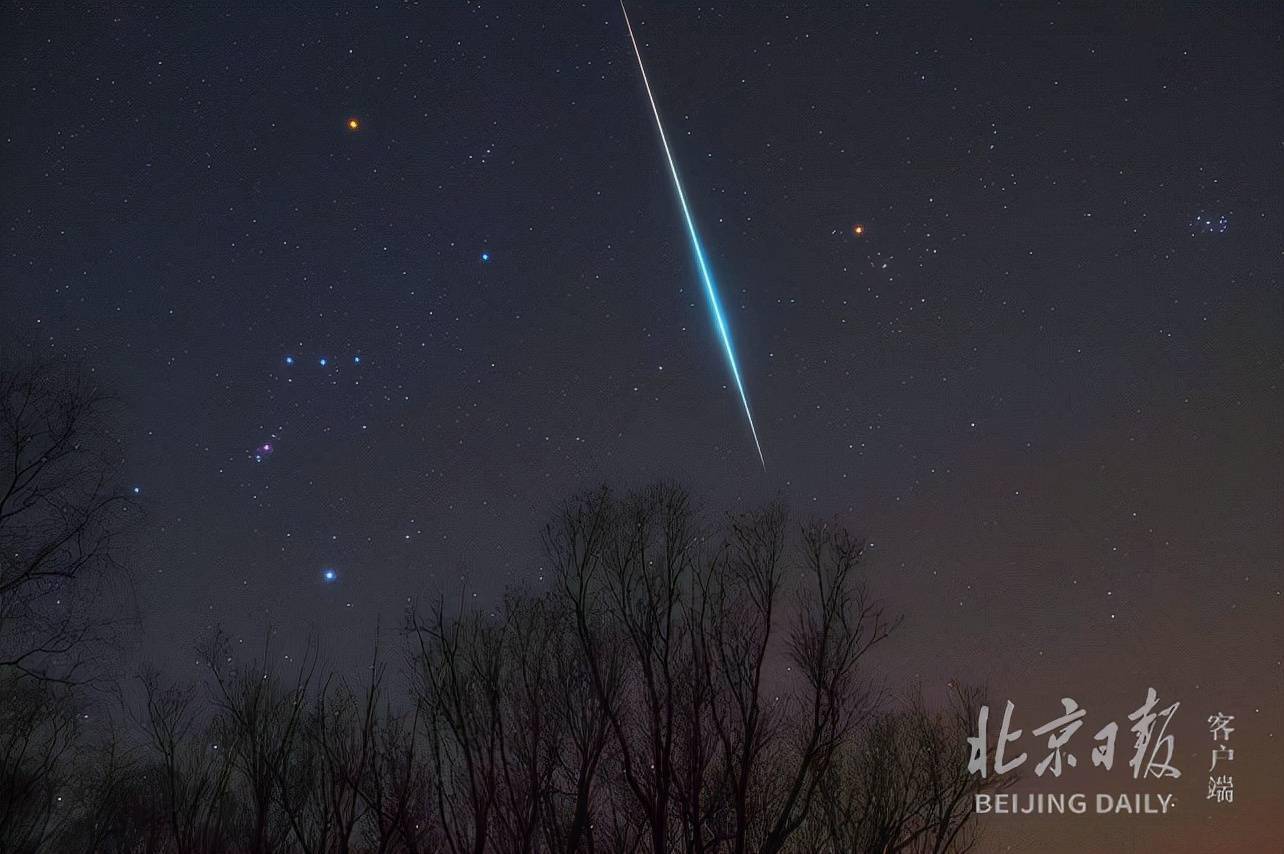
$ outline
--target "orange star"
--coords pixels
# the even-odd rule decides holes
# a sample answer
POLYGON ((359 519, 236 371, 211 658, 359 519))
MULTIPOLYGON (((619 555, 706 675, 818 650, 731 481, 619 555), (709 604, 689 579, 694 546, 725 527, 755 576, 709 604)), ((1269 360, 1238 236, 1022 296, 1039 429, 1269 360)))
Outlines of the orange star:
POLYGON ((347 126, 349 130, 354 131, 358 130, 360 126, 358 119, 354 118, 350 118, 347 122, 347 126))
POLYGON ((852 234, 857 237, 862 237, 865 231, 865 227, 861 224, 857 224, 852 227, 852 234))

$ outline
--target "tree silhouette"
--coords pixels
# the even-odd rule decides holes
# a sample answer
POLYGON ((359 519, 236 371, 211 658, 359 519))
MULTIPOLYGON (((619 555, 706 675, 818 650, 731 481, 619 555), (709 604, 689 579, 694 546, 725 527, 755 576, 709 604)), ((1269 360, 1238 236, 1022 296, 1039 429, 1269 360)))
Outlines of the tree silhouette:
POLYGON ((486 611, 436 601, 407 613, 404 689, 394 687, 377 645, 365 679, 353 682, 320 666, 315 644, 287 669, 268 644, 248 658, 217 631, 197 648, 207 674, 196 684, 172 684, 153 671, 143 672, 128 735, 110 727, 89 733, 74 686, 25 674, 12 701, 1 706, 0 846, 6 851, 107 851, 170 854, 409 852, 684 852, 957 852, 971 850, 978 837, 971 796, 983 782, 967 773, 967 737, 982 695, 958 686, 935 708, 916 689, 894 702, 875 686, 869 656, 897 626, 870 593, 862 541, 831 521, 793 521, 783 505, 711 519, 678 486, 663 484, 620 496, 602 489, 563 504, 543 534, 554 583, 544 592, 512 590, 486 611))
POLYGON ((71 683, 81 677, 89 658, 113 637, 122 584, 128 578, 119 557, 122 540, 137 516, 116 480, 120 451, 109 430, 109 398, 73 366, 7 350, 0 357, 0 679, 28 678, 71 683))
MULTIPOLYGON (((120 455, 109 429, 108 399, 72 365, 38 357, 9 343, 0 352, 0 851, 36 851, 49 842, 71 817, 66 795, 77 788, 84 763, 77 751, 84 729, 83 698, 72 688, 82 681, 101 675, 99 655, 114 638, 123 593, 128 578, 117 556, 135 515, 114 478, 120 455)), ((96 793, 80 788, 81 804, 97 804, 96 793)))
POLYGON ((619 500, 604 490, 569 504, 544 538, 562 588, 575 613, 576 628, 597 701, 605 710, 614 739, 612 757, 632 802, 621 813, 641 820, 632 830, 657 852, 680 844, 687 851, 780 851, 809 816, 812 801, 839 746, 871 709, 871 696, 861 676, 860 662, 893 628, 857 574, 862 544, 837 526, 815 521, 802 527, 792 545, 787 511, 778 506, 727 520, 720 530, 707 525, 694 510, 684 489, 663 484, 619 500), (789 662, 795 685, 784 673, 768 679, 768 664, 780 656, 789 662))

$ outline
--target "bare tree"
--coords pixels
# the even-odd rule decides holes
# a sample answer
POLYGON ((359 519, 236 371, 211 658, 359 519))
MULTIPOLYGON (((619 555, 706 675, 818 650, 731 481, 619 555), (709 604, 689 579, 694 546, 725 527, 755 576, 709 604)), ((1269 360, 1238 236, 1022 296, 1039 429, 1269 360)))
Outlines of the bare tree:
POLYGON ((500 795, 501 775, 501 680, 504 626, 475 613, 448 620, 439 601, 425 621, 411 614, 411 624, 418 647, 416 661, 416 697, 431 756, 437 813, 448 851, 484 853, 500 795))
POLYGON ((680 487, 662 485, 618 500, 605 490, 568 504, 544 538, 574 620, 596 701, 604 708, 612 735, 612 754, 639 821, 652 851, 781 851, 806 819, 836 751, 875 706, 859 666, 868 651, 887 637, 895 622, 886 618, 857 571, 863 545, 838 526, 818 522, 804 526, 791 546, 788 513, 780 506, 732 519, 723 533, 703 522, 680 487), (784 657, 798 679, 769 678, 768 666, 784 657), (791 614, 793 628, 783 635, 777 624, 791 614))
POLYGON ((0 682, 0 851, 34 852, 42 849, 58 832, 62 820, 70 808, 61 808, 64 795, 70 792, 71 775, 70 760, 79 738, 79 707, 67 686, 8 675, 0 682))
MULTIPOLYGON (((608 835, 593 832, 595 808, 604 800, 599 771, 608 760, 611 731, 605 707, 593 685, 593 677, 582 654, 573 614, 560 596, 550 596, 543 599, 554 625, 545 654, 550 663, 553 681, 542 702, 551 709, 553 724, 561 734, 544 811, 544 837, 547 848, 570 853, 596 849, 594 838, 608 835)), ((619 674, 607 674, 606 696, 614 696, 619 674)))
POLYGON ((156 759, 149 772, 159 797, 156 809, 167 825, 173 850, 185 852, 217 852, 227 849, 231 835, 231 823, 240 811, 232 801, 231 786, 232 771, 231 752, 218 743, 218 728, 211 722, 208 708, 197 702, 196 687, 163 686, 157 673, 150 671, 141 676, 146 709, 140 720, 149 745, 156 759))
POLYGON ((755 829, 762 827, 770 805, 757 796, 763 791, 761 776, 772 745, 782 734, 782 705, 768 696, 768 670, 785 581, 788 514, 778 504, 758 513, 731 518, 728 542, 697 580, 701 618, 695 622, 693 637, 697 638, 702 679, 715 693, 708 714, 717 742, 719 785, 726 794, 727 814, 725 825, 727 848, 739 854, 756 844, 755 829))
POLYGON ((788 640, 789 658, 802 674, 806 692, 799 698, 800 714, 794 731, 793 768, 775 810, 776 817, 759 850, 766 852, 782 851, 790 835, 807 819, 813 799, 839 747, 873 709, 873 702, 858 665, 872 647, 887 638, 895 621, 889 622, 856 572, 865 545, 840 526, 817 522, 803 528, 802 560, 808 580, 802 590, 794 624, 788 640))
POLYGON ((380 853, 394 851, 410 854, 435 850, 436 818, 432 810, 432 779, 418 742, 419 706, 416 702, 408 716, 397 716, 387 706, 377 725, 374 748, 361 788, 361 794, 369 809, 365 827, 365 841, 369 849, 380 853))
POLYGON ((290 814, 299 844, 308 852, 332 852, 348 854, 355 838, 356 829, 373 807, 362 792, 376 756, 384 669, 376 642, 367 688, 360 692, 354 691, 344 679, 329 676, 317 691, 304 731, 304 741, 297 749, 305 759, 297 764, 301 772, 282 793, 283 803, 290 814))
POLYGON ((669 851, 680 713, 679 673, 692 673, 683 607, 704 539, 684 489, 662 484, 617 501, 606 489, 570 504, 544 538, 562 588, 575 614, 576 628, 598 702, 605 711, 613 738, 613 748, 625 787, 632 797, 652 851, 669 851))
POLYGON ((269 854, 285 850, 291 833, 301 840, 309 835, 301 823, 301 806, 309 780, 311 757, 304 748, 302 729, 307 711, 308 690, 316 665, 315 649, 310 647, 302 658, 292 681, 283 680, 271 662, 270 644, 266 642, 261 657, 240 664, 231 654, 229 639, 220 630, 213 635, 202 652, 215 685, 214 705, 218 712, 214 729, 220 750, 226 751, 245 805, 247 837, 238 848, 255 854, 269 854))
POLYGON ((438 813, 447 846, 460 851, 484 850, 516 854, 541 850, 552 840, 575 839, 576 846, 587 836, 591 779, 602 748, 603 735, 583 732, 583 710, 554 702, 564 692, 558 677, 584 677, 567 669, 566 614, 550 598, 507 594, 493 616, 465 615, 447 620, 439 604, 426 619, 411 617, 418 644, 416 694, 432 760, 438 813), (569 781, 573 799, 569 817, 559 786, 569 781))
POLYGON ((319 671, 313 644, 292 672, 283 672, 266 643, 258 657, 241 658, 229 637, 217 631, 201 651, 209 669, 205 686, 166 686, 154 672, 142 678, 141 746, 131 751, 110 739, 99 752, 76 755, 83 728, 73 686, 10 668, 4 678, 16 702, 0 705, 0 843, 4 851, 56 850, 215 854, 347 854, 352 851, 535 854, 542 851, 743 854, 751 851, 966 852, 978 839, 972 796, 980 786, 1007 785, 1003 780, 979 781, 967 772, 968 738, 981 693, 956 687, 939 709, 915 693, 892 708, 870 675, 866 657, 896 626, 868 590, 861 542, 835 523, 795 523, 780 504, 710 524, 679 486, 660 485, 619 498, 603 490, 568 503, 544 535, 557 583, 542 595, 512 590, 491 610, 433 608, 408 614, 408 663, 412 682, 404 700, 389 689, 377 645, 364 686, 319 671))
POLYGON ((116 614, 128 609, 116 594, 125 592, 127 577, 118 558, 123 538, 132 522, 130 505, 116 488, 115 475, 121 452, 108 432, 108 399, 71 365, 37 357, 8 343, 0 348, 0 806, 0 851, 37 850, 78 815, 73 799, 85 699, 72 686, 101 673, 88 666, 115 636, 116 614))
POLYGON ((500 679, 501 725, 499 732, 500 767, 502 772, 492 849, 503 854, 528 854, 541 848, 541 830, 561 747, 561 730, 556 708, 549 698, 558 690, 551 655, 559 625, 555 607, 543 597, 508 594, 502 604, 504 623, 502 670, 500 679))
POLYGON ((1015 780, 1011 777, 980 779, 967 770, 968 738, 981 702, 981 691, 951 683, 945 706, 937 711, 929 708, 920 690, 911 693, 900 708, 880 712, 853 738, 846 742, 829 773, 819 815, 811 822, 807 837, 817 847, 856 852, 911 852, 917 854, 973 851, 979 837, 974 815, 974 794, 984 789, 1009 787, 1015 780))
POLYGON ((112 854, 128 852, 139 854, 164 850, 169 840, 164 823, 151 807, 155 800, 143 790, 154 778, 153 769, 142 760, 140 751, 131 747, 126 734, 121 732, 114 721, 107 719, 91 739, 82 739, 82 752, 73 763, 73 779, 62 802, 73 805, 53 849, 76 854, 112 854))
POLYGON ((29 677, 70 683, 81 677, 85 664, 102 643, 112 640, 127 576, 119 558, 123 538, 137 514, 116 481, 121 454, 118 442, 108 433, 109 398, 73 366, 8 350, 0 354, 0 670, 12 670, 29 677))

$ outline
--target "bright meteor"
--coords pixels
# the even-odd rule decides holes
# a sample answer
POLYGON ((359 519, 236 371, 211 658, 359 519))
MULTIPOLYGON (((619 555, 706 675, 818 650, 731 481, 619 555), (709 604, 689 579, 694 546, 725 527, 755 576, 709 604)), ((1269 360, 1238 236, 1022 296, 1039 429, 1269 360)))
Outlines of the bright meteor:
POLYGON ((757 451, 764 469, 765 461, 737 361, 729 330, 722 311, 719 296, 709 268, 696 226, 688 205, 678 172, 646 73, 640 51, 625 6, 620 2, 633 47, 675 188, 712 315, 722 342, 735 385, 739 394, 757 451))

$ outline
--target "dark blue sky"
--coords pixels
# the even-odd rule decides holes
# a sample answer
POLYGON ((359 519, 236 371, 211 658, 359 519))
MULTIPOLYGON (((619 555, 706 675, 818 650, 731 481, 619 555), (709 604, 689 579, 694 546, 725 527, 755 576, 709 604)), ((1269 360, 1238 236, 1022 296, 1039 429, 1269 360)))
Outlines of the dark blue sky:
MULTIPOLYGON (((584 6, 386 4, 359 10, 311 4, 102 7, 72 15, 41 5, 11 8, 0 39, 4 121, 0 309, 5 333, 79 356, 125 399, 129 470, 150 515, 137 555, 144 655, 183 661, 196 634, 217 623, 251 640, 271 621, 292 644, 314 631, 339 659, 363 660, 377 620, 394 627, 410 595, 466 592, 486 602, 511 583, 540 584, 539 528, 556 501, 593 484, 682 478, 717 512, 783 496, 801 513, 836 514, 872 539, 871 578, 908 620, 885 666, 897 677, 982 680, 1034 710, 1068 693, 1122 715, 1139 704, 1148 683, 1188 703, 1192 758, 1211 705, 1234 706, 1258 755, 1243 784, 1278 796, 1280 673, 1281 13, 1266 6, 1128 9, 1058 5, 717 6, 639 5, 630 12, 731 323, 768 466, 762 472, 711 325, 618 7, 584 6)), ((1208 826, 1193 805, 1179 831, 1208 826)), ((1249 832, 1249 818, 1216 834, 1249 832)))

